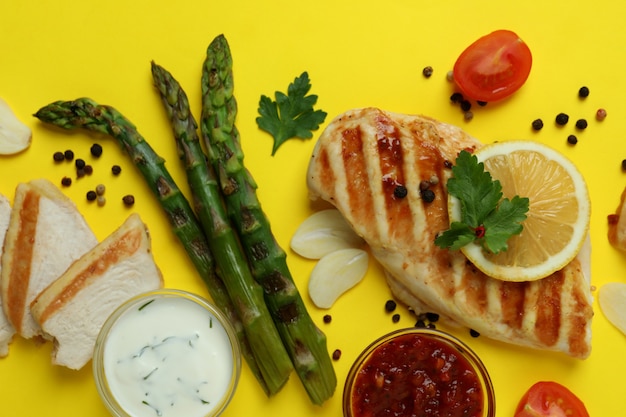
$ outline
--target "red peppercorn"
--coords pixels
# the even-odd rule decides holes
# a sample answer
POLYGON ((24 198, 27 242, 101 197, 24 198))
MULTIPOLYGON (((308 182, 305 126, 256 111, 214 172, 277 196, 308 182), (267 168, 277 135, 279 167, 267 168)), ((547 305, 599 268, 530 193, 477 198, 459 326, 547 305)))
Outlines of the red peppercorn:
POLYGON ((601 108, 597 110, 596 114, 596 118, 598 121, 602 121, 606 118, 607 114, 607 111, 603 108, 601 108))
POLYGON ((339 360, 341 356, 341 350, 337 349, 335 349, 332 355, 333 360, 339 360))

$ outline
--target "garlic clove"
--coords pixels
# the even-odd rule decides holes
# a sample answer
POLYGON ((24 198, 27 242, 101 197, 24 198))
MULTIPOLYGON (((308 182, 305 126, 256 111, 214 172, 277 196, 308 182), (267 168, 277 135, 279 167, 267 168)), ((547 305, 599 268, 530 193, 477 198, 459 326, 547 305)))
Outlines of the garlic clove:
POLYGON ((9 155, 18 153, 28 148, 31 143, 32 133, 30 129, 18 119, 6 102, 0 99, 0 155, 9 155))
POLYGON ((309 295, 314 304, 320 308, 327 309, 331 307, 340 296, 360 282, 366 274, 368 268, 369 258, 366 251, 359 249, 349 248, 335 251, 326 255, 319 260, 311 273, 308 286, 309 295))
POLYGON ((319 259, 332 252, 342 249, 362 247, 364 243, 363 239, 356 234, 338 210, 334 209, 327 209, 315 213, 308 217, 298 228, 291 239, 290 246, 297 254, 306 258, 313 259, 319 259))
POLYGON ((598 301, 601 309, 607 319, 624 334, 626 334, 626 283, 615 282, 605 284, 600 288, 598 296, 598 301))

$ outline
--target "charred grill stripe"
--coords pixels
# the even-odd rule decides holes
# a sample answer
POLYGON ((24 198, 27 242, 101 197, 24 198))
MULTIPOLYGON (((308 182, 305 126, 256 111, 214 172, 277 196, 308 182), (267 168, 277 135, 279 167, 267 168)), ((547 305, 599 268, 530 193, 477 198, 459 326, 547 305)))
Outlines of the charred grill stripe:
POLYGON ((525 313, 525 305, 528 283, 524 282, 502 282, 499 286, 500 300, 500 304, 502 308, 502 321, 514 329, 521 329, 523 324, 525 313))
MULTIPOLYGON (((341 132, 342 138, 342 143, 341 155, 343 163, 341 168, 344 170, 346 177, 345 191, 348 199, 347 205, 347 209, 351 211, 353 218, 357 219, 363 225, 369 225, 375 217, 376 213, 374 206, 373 192, 370 186, 371 182, 368 173, 368 165, 366 159, 367 152, 364 148, 363 135, 360 127, 346 129, 341 132)), ((375 224, 371 224, 371 231, 378 234, 375 224)))
POLYGON ((540 287, 537 302, 537 314, 534 331, 538 339, 547 346, 553 346, 558 342, 561 325, 562 312, 561 303, 561 293, 564 281, 564 275, 563 271, 559 271, 539 281, 540 287))

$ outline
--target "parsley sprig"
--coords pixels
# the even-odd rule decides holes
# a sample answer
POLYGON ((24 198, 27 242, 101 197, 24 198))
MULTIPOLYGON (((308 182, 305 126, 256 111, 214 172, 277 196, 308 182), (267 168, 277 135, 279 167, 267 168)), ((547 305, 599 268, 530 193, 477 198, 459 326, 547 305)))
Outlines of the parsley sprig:
POLYGON ((451 223, 450 228, 436 238, 435 244, 440 247, 455 250, 475 241, 488 251, 495 254, 508 249, 507 241, 511 236, 521 233, 523 229, 522 222, 526 219, 529 208, 529 199, 516 196, 511 199, 503 198, 501 182, 493 179, 490 173, 486 171, 483 163, 478 161, 476 156, 463 149, 459 154, 452 169, 453 176, 447 182, 448 193, 457 198, 461 205, 461 221, 455 221, 451 223))
POLYGON ((275 101, 263 94, 260 99, 258 112, 262 116, 255 118, 259 128, 271 134, 274 139, 272 154, 287 140, 293 138, 309 139, 313 136, 312 131, 317 130, 328 114, 321 110, 313 110, 317 100, 317 95, 307 95, 311 87, 308 72, 303 72, 300 76, 295 78, 294 82, 289 85, 287 94, 275 91, 275 101))

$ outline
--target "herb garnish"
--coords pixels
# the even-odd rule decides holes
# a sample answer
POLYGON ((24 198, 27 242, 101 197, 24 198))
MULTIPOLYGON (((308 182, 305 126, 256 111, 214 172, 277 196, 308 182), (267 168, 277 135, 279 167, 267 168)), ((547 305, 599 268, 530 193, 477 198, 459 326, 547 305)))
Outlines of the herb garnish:
POLYGON ((529 199, 516 196, 511 199, 503 198, 502 187, 500 181, 494 180, 489 172, 485 171, 483 163, 478 161, 476 156, 463 149, 459 154, 452 169, 453 175, 447 182, 448 193, 458 199, 461 205, 461 221, 455 221, 451 223, 450 228, 438 236, 435 240, 435 244, 440 247, 455 250, 475 241, 488 251, 495 254, 508 249, 507 241, 511 236, 521 233, 523 227, 521 223, 526 219, 529 208, 529 199))
POLYGON ((294 138, 309 139, 313 136, 312 131, 317 130, 328 114, 321 110, 313 110, 317 100, 317 95, 307 95, 311 86, 306 70, 289 85, 287 95, 279 91, 275 91, 275 102, 263 94, 260 99, 258 112, 262 116, 255 118, 259 128, 271 134, 274 140, 272 155, 274 155, 279 146, 289 139, 294 138))

